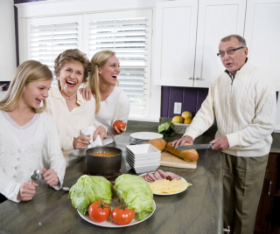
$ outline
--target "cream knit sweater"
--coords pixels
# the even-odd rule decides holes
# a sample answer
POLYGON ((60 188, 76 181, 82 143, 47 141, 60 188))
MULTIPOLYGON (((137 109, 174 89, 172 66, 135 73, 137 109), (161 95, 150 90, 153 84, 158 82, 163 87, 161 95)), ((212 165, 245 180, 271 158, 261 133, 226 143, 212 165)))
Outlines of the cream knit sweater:
POLYGON ((230 146, 224 152, 235 156, 252 157, 263 156, 269 153, 272 140, 271 134, 274 128, 276 109, 276 94, 273 83, 270 79, 269 76, 251 64, 248 60, 243 67, 237 72, 233 82, 226 72, 223 73, 211 84, 208 95, 190 126, 186 131, 184 135, 189 135, 194 139, 208 129, 214 123, 215 117, 217 122, 218 130, 215 138, 226 135, 230 146))
POLYGON ((33 136, 27 144, 21 148, 17 145, 16 140, 13 135, 7 124, 7 121, 0 110, 0 192, 10 200, 18 203, 17 197, 20 187, 24 182, 31 181, 30 176, 35 169, 42 169, 42 167, 46 167, 46 169, 53 168, 57 173, 60 182, 60 186, 54 186, 54 188, 58 190, 62 186, 65 172, 66 163, 60 148, 57 130, 52 116, 46 112, 39 114, 39 121, 33 136))

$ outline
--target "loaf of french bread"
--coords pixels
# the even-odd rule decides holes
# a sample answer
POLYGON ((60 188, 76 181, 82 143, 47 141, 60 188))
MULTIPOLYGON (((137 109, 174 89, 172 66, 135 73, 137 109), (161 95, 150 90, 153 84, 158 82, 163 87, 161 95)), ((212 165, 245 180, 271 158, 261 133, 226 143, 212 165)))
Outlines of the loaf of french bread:
MULTIPOLYGON (((185 160, 186 161, 193 162, 197 161, 199 157, 198 153, 195 149, 189 150, 178 150, 173 147, 172 146, 172 142, 169 142, 166 147, 169 152, 185 160)), ((189 143, 185 143, 184 145, 189 145, 189 143)))

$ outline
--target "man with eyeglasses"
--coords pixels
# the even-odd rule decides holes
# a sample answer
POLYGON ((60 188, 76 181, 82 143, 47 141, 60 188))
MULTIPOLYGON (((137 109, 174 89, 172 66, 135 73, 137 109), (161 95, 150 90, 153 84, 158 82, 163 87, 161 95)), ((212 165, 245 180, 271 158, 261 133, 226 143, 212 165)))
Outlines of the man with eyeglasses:
POLYGON ((176 148, 186 142, 193 144, 193 140, 211 127, 216 119, 218 130, 214 140, 210 142, 212 150, 220 150, 222 155, 223 165, 223 169, 224 227, 230 226, 231 233, 242 234, 253 234, 257 210, 263 184, 265 171, 272 140, 271 134, 274 128, 276 108, 276 93, 273 84, 268 75, 250 63, 250 60, 247 58, 248 50, 245 39, 238 35, 229 35, 220 41, 218 55, 226 69, 210 86, 208 95, 192 122, 181 139, 173 142, 173 146, 176 148))

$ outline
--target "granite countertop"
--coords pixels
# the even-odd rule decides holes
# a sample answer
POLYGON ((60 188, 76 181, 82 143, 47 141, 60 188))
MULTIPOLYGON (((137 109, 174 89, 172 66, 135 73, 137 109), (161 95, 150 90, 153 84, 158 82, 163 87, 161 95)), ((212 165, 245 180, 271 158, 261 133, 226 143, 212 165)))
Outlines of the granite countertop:
MULTIPOLYGON (((198 165, 196 170, 165 167, 159 167, 165 171, 171 171, 185 178, 188 182, 192 184, 186 191, 172 196, 153 196, 156 203, 156 211, 149 219, 137 225, 125 228, 113 229, 99 227, 91 224, 80 218, 75 208, 71 205, 71 201, 68 197, 68 193, 62 190, 58 191, 49 188, 44 181, 39 182, 39 186, 32 201, 16 203, 9 201, 0 204, 0 230, 5 233, 38 233, 42 234, 57 233, 146 233, 169 233, 184 234, 188 229, 188 233, 196 234, 207 233, 212 234, 222 233, 222 164, 221 155, 217 152, 210 150, 200 150, 199 155, 198 165)), ((123 150, 123 155, 121 171, 123 173, 136 174, 124 160, 125 145, 129 144, 129 137, 130 133, 138 131, 151 131, 156 132, 158 124, 142 125, 136 122, 120 137, 114 145, 123 150)), ((64 186, 71 187, 84 172, 85 168, 85 158, 77 158, 71 162, 67 168, 64 182, 64 186)), ((205 143, 210 141, 214 137, 210 130, 209 134, 205 134, 197 139, 195 143, 205 143)), ((177 135, 166 139, 167 141, 171 141, 180 138, 182 135, 177 135)))
MULTIPOLYGON (((193 185, 182 193, 170 196, 153 196, 156 203, 156 211, 149 219, 137 225, 125 228, 113 229, 98 227, 87 222, 80 218, 75 208, 71 205, 71 201, 68 197, 68 192, 54 190, 48 187, 44 181, 40 181, 34 197, 32 201, 17 203, 9 201, 0 204, 0 230, 5 233, 38 233, 42 234, 55 233, 105 233, 171 233, 182 234, 187 232, 192 234, 211 233, 215 234, 222 233, 222 211, 223 207, 222 200, 222 162, 220 153, 212 150, 199 150, 199 158, 196 170, 165 167, 160 167, 161 170, 174 172, 184 178, 193 185)), ((145 131, 156 132, 158 123, 144 123, 131 121, 126 132, 112 145, 122 149, 123 153, 121 172, 124 173, 136 174, 125 161, 124 157, 125 147, 129 142, 129 135, 134 132, 145 131)), ((71 187, 85 171, 85 157, 77 157, 71 159, 66 171, 64 186, 71 187)), ((216 130, 215 126, 196 139, 194 143, 209 143, 213 138, 216 130)), ((280 153, 280 134, 274 133, 271 153, 280 153)), ((174 137, 164 138, 167 142, 172 141, 181 137, 181 135, 175 135, 174 137)))

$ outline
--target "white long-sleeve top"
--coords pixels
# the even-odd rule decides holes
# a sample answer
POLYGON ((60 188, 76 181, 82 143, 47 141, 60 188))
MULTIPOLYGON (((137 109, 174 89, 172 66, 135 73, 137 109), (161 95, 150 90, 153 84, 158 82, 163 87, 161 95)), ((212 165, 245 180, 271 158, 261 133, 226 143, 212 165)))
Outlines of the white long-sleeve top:
POLYGON ((70 112, 67 106, 66 100, 62 95, 58 87, 54 85, 49 91, 49 96, 47 99, 47 111, 54 117, 55 123, 57 127, 60 140, 61 149, 64 151, 74 151, 73 144, 73 138, 77 137, 81 134, 80 130, 86 127, 93 125, 97 128, 99 125, 95 123, 95 99, 92 97, 90 101, 86 101, 82 96, 78 90, 77 93, 77 103, 80 105, 76 107, 70 112))
POLYGON ((130 106, 129 100, 126 94, 119 87, 115 87, 113 91, 106 99, 106 100, 100 102, 100 109, 98 113, 96 115, 96 119, 97 123, 101 124, 106 127, 107 130, 110 130, 111 125, 117 120, 120 120, 126 123, 127 123, 128 118, 129 114, 130 106))
POLYGON ((271 134, 274 128, 276 109, 276 94, 273 83, 270 79, 268 75, 247 61, 243 67, 236 73, 234 80, 225 72, 220 75, 210 86, 208 95, 192 122, 190 126, 186 131, 184 135, 189 135, 194 139, 208 129, 214 123, 215 117, 217 122, 218 130, 215 137, 226 136, 230 146, 224 152, 235 156, 252 157, 263 156, 269 153, 272 140, 271 134))
POLYGON ((42 169, 42 167, 53 168, 57 173, 60 182, 60 186, 54 186, 55 189, 60 189, 63 183, 65 173, 66 163, 59 145, 59 138, 55 124, 51 115, 45 112, 40 114, 37 126, 32 137, 29 142, 22 147, 19 146, 11 130, 8 125, 7 120, 0 110, 0 193, 7 197, 11 201, 18 202, 17 197, 20 186, 24 183, 31 180, 31 173, 36 169, 42 169))

